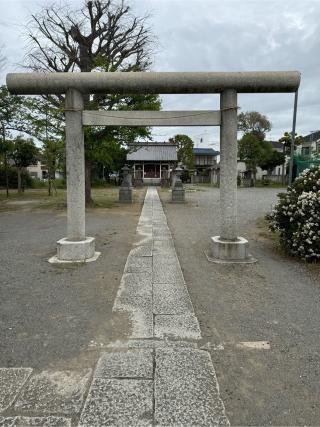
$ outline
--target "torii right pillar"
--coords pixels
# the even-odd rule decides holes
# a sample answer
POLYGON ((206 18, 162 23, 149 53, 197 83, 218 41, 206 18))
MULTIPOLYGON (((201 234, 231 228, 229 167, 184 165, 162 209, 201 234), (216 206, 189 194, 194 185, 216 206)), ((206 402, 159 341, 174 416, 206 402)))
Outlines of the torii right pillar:
POLYGON ((221 92, 220 99, 221 120, 220 133, 220 235, 211 237, 211 255, 210 260, 219 263, 251 263, 257 261, 248 253, 248 241, 242 237, 238 237, 237 216, 237 153, 238 149, 237 144, 237 91, 233 89, 227 89, 221 92))

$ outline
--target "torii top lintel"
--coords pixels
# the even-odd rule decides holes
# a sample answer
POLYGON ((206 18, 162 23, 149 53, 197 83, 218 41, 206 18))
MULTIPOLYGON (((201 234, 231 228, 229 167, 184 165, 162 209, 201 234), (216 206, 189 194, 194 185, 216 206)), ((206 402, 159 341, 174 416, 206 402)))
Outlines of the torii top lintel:
POLYGON ((7 87, 12 94, 64 94, 70 89, 76 89, 84 94, 103 93, 138 94, 154 93, 165 94, 206 93, 220 93, 227 89, 233 89, 240 93, 269 93, 296 92, 300 83, 301 74, 297 71, 270 71, 260 72, 127 72, 85 72, 63 73, 11 73, 7 75, 7 87))

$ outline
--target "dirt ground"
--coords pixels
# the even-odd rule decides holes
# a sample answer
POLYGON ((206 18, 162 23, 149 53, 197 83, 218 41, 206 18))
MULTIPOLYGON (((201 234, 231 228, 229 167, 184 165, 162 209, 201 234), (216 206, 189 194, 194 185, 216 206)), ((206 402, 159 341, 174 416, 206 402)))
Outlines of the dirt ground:
MULTIPOLYGON (((208 262, 205 253, 209 248, 210 236, 217 235, 219 228, 219 189, 199 186, 198 191, 187 191, 187 204, 171 204, 169 191, 161 191, 161 197, 196 315, 200 322, 203 339, 200 344, 210 351, 217 374, 222 398, 232 425, 320 425, 320 269, 289 258, 279 251, 261 219, 276 201, 277 189, 240 189, 238 193, 239 205, 239 234, 249 239, 251 252, 259 261, 251 265, 219 265, 208 262), (237 348, 238 343, 244 342, 268 341, 270 349, 237 348)), ((87 234, 96 237, 96 248, 102 253, 97 262, 85 265, 67 266, 50 265, 46 260, 55 253, 55 242, 66 234, 66 214, 63 204, 49 204, 35 207, 33 203, 18 203, 0 209, 0 313, 0 367, 32 367, 36 369, 74 369, 93 366, 104 346, 111 341, 124 338, 129 329, 127 318, 112 314, 112 308, 128 253, 134 240, 144 192, 140 190, 133 205, 118 205, 112 197, 107 202, 110 208, 90 209, 87 213, 87 234)))
POLYGON ((204 338, 203 343, 211 352, 227 414, 232 425, 320 425, 320 419, 320 269, 288 258, 276 249, 274 240, 260 220, 276 201, 279 189, 240 189, 238 193, 239 234, 249 239, 251 253, 259 262, 251 265, 219 265, 208 262, 204 253, 209 249, 210 236, 219 235, 219 190, 202 187, 202 191, 186 193, 186 205, 170 204, 170 192, 161 193, 169 225, 173 234, 178 255, 204 338), (254 350, 236 348, 239 342, 269 341, 271 350, 254 350))
POLYGON ((129 328, 125 317, 120 318, 112 314, 112 308, 115 296, 118 289, 124 266, 133 241, 145 190, 135 191, 137 202, 131 205, 119 205, 112 195, 112 209, 100 208, 87 210, 87 235, 96 237, 96 250, 101 252, 100 258, 94 263, 82 265, 52 265, 47 262, 48 258, 55 254, 55 245, 57 240, 66 235, 66 210, 53 202, 44 208, 42 202, 27 194, 24 198, 9 200, 14 203, 0 213, 0 236, 1 240, 0 263, 0 340, 1 344, 0 359, 0 367, 9 367, 28 366, 38 369, 65 369, 92 366, 97 359, 101 348, 111 340, 123 337, 129 328))

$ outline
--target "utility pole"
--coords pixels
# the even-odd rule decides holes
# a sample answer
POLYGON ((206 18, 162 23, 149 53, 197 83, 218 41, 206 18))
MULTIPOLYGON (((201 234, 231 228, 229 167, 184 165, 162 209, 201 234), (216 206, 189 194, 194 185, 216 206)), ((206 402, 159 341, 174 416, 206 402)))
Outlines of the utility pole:
POLYGON ((294 105, 293 120, 291 138, 291 146, 290 155, 289 174, 289 187, 292 183, 293 175, 293 169, 294 149, 295 136, 296 124, 297 107, 298 97, 298 90, 295 92, 294 105))
POLYGON ((6 196, 8 199, 9 195, 9 188, 8 169, 8 163, 7 154, 6 139, 5 126, 3 122, 2 124, 2 137, 3 141, 4 159, 5 174, 6 186, 6 196))

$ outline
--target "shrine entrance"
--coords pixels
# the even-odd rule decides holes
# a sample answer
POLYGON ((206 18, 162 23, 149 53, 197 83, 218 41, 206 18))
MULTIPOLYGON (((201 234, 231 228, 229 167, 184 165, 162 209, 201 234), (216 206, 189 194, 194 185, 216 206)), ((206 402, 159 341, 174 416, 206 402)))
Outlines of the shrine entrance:
MULTIPOLYGON (((211 258, 218 262, 251 262, 248 252, 248 242, 243 238, 238 236, 237 223, 237 131, 238 93, 274 93, 297 92, 300 82, 300 73, 296 71, 283 71, 279 72, 171 72, 87 73, 14 73, 7 75, 7 88, 13 94, 32 94, 36 95, 65 94, 67 197, 67 237, 58 241, 56 262, 82 262, 96 259, 94 238, 85 236, 85 218, 84 125, 93 126, 220 126, 220 234, 211 238, 211 258), (190 94, 195 93, 220 94, 220 110, 214 111, 84 111, 83 95, 96 93, 123 94, 190 94)), ((160 170, 149 164, 147 173, 160 176, 160 170)))

